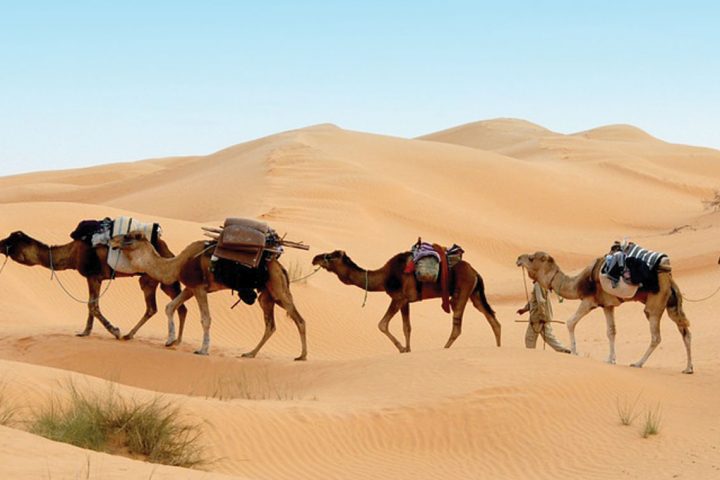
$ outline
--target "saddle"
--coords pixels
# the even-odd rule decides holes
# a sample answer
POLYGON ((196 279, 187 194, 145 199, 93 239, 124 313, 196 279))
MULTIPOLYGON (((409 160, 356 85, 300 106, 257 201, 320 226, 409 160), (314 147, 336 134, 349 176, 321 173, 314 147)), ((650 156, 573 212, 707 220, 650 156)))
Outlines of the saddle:
MULTIPOLYGON (((107 217, 101 220, 82 220, 70 235, 73 240, 79 240, 94 248, 100 245, 108 246, 112 237, 137 231, 142 232, 155 248, 157 248, 157 242, 163 231, 158 223, 142 223, 131 217, 121 216, 114 219, 107 217)), ((124 253, 118 249, 109 248, 106 262, 110 268, 118 272, 130 274, 136 273, 124 253)))
POLYGON ((213 253, 215 257, 239 263, 246 267, 254 269, 259 266, 266 250, 274 251, 280 254, 280 250, 274 249, 270 237, 276 237, 275 232, 265 223, 249 219, 233 218, 227 218, 219 235, 217 245, 213 253))
POLYGON ((611 248, 610 253, 606 255, 600 274, 600 285, 605 292, 623 299, 631 298, 641 289, 655 293, 659 290, 658 273, 671 271, 669 258, 664 254, 647 250, 632 243, 622 249, 617 242, 611 248))
POLYGON ((409 261, 405 269, 405 273, 414 273, 417 281, 421 283, 436 283, 439 281, 442 293, 442 308, 446 313, 450 313, 449 272, 462 258, 464 251, 461 247, 455 244, 449 249, 447 249, 437 244, 430 244, 418 238, 418 242, 411 249, 412 257, 409 261))

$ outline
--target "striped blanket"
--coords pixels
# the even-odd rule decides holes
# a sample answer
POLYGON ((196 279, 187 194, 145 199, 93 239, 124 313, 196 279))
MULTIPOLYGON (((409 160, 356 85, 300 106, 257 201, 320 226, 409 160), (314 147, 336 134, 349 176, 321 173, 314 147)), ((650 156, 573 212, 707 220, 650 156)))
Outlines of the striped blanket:
POLYGON ((645 249, 633 243, 629 243, 625 252, 627 258, 635 258, 646 263, 651 270, 655 270, 662 259, 667 257, 666 254, 645 249))

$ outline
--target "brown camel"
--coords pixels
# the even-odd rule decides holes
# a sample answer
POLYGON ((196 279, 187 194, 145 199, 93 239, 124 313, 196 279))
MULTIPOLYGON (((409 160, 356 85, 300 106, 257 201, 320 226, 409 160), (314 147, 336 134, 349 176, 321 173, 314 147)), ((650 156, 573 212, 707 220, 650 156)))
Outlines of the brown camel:
MULTIPOLYGON (((76 270, 86 278, 89 292, 88 313, 85 329, 77 336, 86 336, 91 333, 95 317, 99 320, 107 330, 117 338, 120 338, 120 330, 109 322, 102 313, 99 306, 99 298, 102 282, 112 278, 112 270, 107 264, 108 247, 103 246, 91 247, 79 239, 60 246, 49 246, 31 237, 20 231, 16 231, 0 241, 0 252, 18 263, 29 266, 41 265, 46 268, 56 270, 76 270)), ((132 339, 140 327, 157 312, 156 297, 157 282, 147 275, 142 274, 127 274, 116 272, 115 277, 126 277, 140 275, 139 283, 145 299, 146 310, 143 316, 130 332, 122 338, 126 340, 132 339)), ((161 285, 161 289, 172 299, 180 293, 180 284, 176 282, 161 285)), ((172 253, 164 242, 158 238, 158 246, 163 257, 173 257, 172 253)), ((179 313, 181 336, 183 330, 187 309, 183 307, 179 313)))
MULTIPOLYGON (((171 346, 179 343, 180 339, 175 339, 173 315, 176 309, 186 301, 195 296, 199 306, 203 330, 203 340, 202 347, 194 353, 208 355, 210 339, 209 332, 211 320, 207 297, 208 293, 232 288, 221 283, 215 276, 211 267, 212 244, 204 241, 193 242, 174 258, 162 258, 142 233, 132 233, 116 236, 111 241, 111 246, 123 249, 133 267, 164 283, 180 281, 185 287, 179 295, 166 306, 169 333, 166 345, 171 346)), ((295 307, 289 285, 289 277, 283 266, 275 259, 267 261, 267 279, 260 289, 259 302, 264 314, 265 330, 263 337, 253 350, 242 355, 247 358, 254 358, 259 351, 275 331, 274 309, 275 303, 285 310, 298 327, 302 348, 301 355, 294 360, 306 360, 307 354, 305 321, 295 307)))
POLYGON ((608 363, 614 364, 616 359, 615 352, 615 340, 616 330, 614 316, 614 308, 627 301, 639 301, 645 305, 644 311, 649 323, 651 335, 651 342, 643 357, 631 366, 642 367, 661 341, 660 322, 663 312, 667 309, 668 315, 676 324, 685 344, 687 356, 687 365, 683 373, 693 374, 691 351, 691 334, 689 328, 689 322, 682 308, 682 296, 669 271, 658 271, 659 290, 655 292, 639 289, 633 298, 622 299, 607 293, 600 287, 599 277, 603 259, 599 258, 591 265, 582 270, 578 275, 571 277, 564 274, 551 256, 543 251, 519 256, 515 264, 527 269, 529 276, 544 287, 554 291, 563 298, 581 300, 580 306, 567 323, 571 344, 572 353, 577 354, 575 335, 574 331, 579 320, 596 307, 602 307, 606 318, 609 347, 608 363))
MULTIPOLYGON (((366 270, 357 266, 344 251, 337 251, 315 256, 312 263, 337 275, 341 282, 359 287, 368 291, 384 291, 391 299, 390 307, 380 321, 378 327, 392 342, 401 353, 410 352, 410 337, 411 329, 409 304, 426 299, 442 297, 442 293, 439 282, 434 284, 421 284, 416 281, 414 274, 404 272, 407 262, 413 257, 409 251, 395 255, 382 267, 376 270, 366 270), (402 314, 405 345, 403 346, 389 330, 389 322, 399 310, 402 314)), ((449 279, 450 283, 451 305, 453 316, 453 328, 444 348, 449 348, 461 333, 464 310, 468 300, 485 316, 491 327, 495 336, 497 346, 501 346, 501 326, 485 296, 483 279, 468 262, 460 261, 450 271, 449 279)))

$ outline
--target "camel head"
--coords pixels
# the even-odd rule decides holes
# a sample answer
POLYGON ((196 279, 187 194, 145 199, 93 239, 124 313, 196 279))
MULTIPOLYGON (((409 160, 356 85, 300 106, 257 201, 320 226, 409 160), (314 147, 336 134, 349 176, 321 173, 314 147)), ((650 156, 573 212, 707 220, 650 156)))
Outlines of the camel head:
POLYGON ((128 234, 118 235, 111 238, 109 245, 112 248, 121 250, 132 260, 134 254, 148 251, 148 250, 154 250, 154 248, 142 232, 129 232, 128 234))
POLYGON ((37 242, 23 232, 21 231, 16 231, 0 241, 0 253, 4 254, 19 263, 23 263, 32 264, 27 254, 29 253, 28 249, 33 248, 37 246, 37 242))
POLYGON ((517 266, 526 268, 531 279, 538 281, 542 285, 547 288, 555 275, 558 272, 559 268, 552 256, 542 251, 538 251, 533 254, 525 254, 518 257, 516 261, 517 266))
POLYGON ((341 250, 337 250, 327 253, 323 253, 315 256, 312 261, 312 265, 321 267, 331 272, 336 272, 338 265, 342 265, 347 257, 345 252, 341 250))

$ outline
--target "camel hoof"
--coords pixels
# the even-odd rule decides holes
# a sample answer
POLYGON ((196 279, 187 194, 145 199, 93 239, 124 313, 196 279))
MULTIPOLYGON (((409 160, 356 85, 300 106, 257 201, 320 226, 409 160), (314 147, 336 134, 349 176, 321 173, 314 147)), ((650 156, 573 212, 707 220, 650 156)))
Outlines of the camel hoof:
POLYGON ((694 372, 694 371, 693 367, 689 367, 682 371, 683 374, 693 374, 694 372))
POLYGON ((638 363, 633 363, 629 365, 631 366, 629 367, 638 368, 642 368, 643 365, 638 363))
POLYGON ((121 333, 119 328, 114 328, 111 332, 115 337, 118 340, 122 339, 121 338, 121 333))
POLYGON ((606 362, 607 364, 614 365, 616 364, 616 360, 614 359, 607 359, 606 362))
POLYGON ((307 359, 305 355, 297 357, 293 360, 296 361, 306 361, 307 359))
POLYGON ((127 341, 132 340, 134 336, 130 334, 127 334, 122 337, 122 340, 127 341))
POLYGON ((75 336, 80 337, 85 337, 90 335, 90 332, 88 331, 82 331, 84 332, 76 333, 75 336))
POLYGON ((197 355, 208 356, 208 352, 200 350, 197 350, 193 352, 197 355))
POLYGON ((248 352, 246 353, 241 354, 242 359, 243 358, 255 358, 256 354, 251 352, 248 352))
POLYGON ((166 347, 171 347, 177 345, 178 343, 177 339, 173 339, 175 340, 170 340, 166 341, 165 346, 166 347))
POLYGON ((401 350, 400 348, 400 353, 408 353, 410 352, 410 348, 402 348, 401 350))

